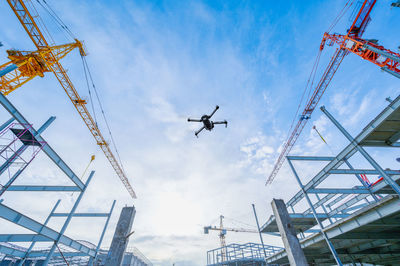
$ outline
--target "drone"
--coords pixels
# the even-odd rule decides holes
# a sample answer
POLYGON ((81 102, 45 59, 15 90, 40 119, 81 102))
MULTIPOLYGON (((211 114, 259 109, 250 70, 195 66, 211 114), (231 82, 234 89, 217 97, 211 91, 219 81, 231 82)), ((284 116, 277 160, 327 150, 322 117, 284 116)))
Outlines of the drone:
POLYGON ((195 133, 196 137, 198 137, 198 134, 204 129, 211 131, 214 127, 214 125, 219 124, 225 124, 225 126, 226 128, 228 123, 226 120, 222 121, 211 121, 210 119, 215 113, 219 108, 218 104, 210 115, 204 115, 199 119, 194 119, 188 118, 188 122, 201 122, 203 123, 203 127, 202 127, 198 130, 195 133))

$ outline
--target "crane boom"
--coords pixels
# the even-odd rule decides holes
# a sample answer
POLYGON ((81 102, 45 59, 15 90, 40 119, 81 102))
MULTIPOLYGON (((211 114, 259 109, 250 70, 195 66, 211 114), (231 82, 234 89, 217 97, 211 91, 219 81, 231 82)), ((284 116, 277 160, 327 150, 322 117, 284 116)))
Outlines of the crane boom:
MULTIPOLYGON (((120 179, 128 191, 132 198, 136 198, 136 195, 129 182, 122 168, 113 154, 108 143, 105 140, 103 136, 86 107, 86 100, 81 99, 79 95, 64 69, 51 50, 48 53, 48 58, 53 64, 49 66, 50 70, 54 73, 57 79, 65 91, 89 130, 102 150, 120 179)), ((8 3, 31 39, 39 51, 44 50, 48 50, 50 49, 49 45, 26 6, 23 0, 7 0, 8 3)))
POLYGON ((272 172, 268 178, 266 184, 271 184, 281 167, 285 160, 285 157, 290 151, 293 147, 301 133, 307 122, 311 117, 311 115, 329 84, 337 70, 347 52, 341 49, 337 49, 329 64, 328 68, 324 71, 323 77, 320 81, 314 92, 312 96, 309 100, 306 106, 292 133, 289 137, 285 144, 281 153, 274 167, 272 172))
MULTIPOLYGON (((321 79, 316 87, 305 108, 300 118, 289 137, 286 141, 280 154, 269 177, 267 178, 266 185, 271 184, 279 171, 284 162, 286 157, 293 147, 314 110, 318 104, 321 98, 341 63, 343 59, 349 52, 354 52, 341 45, 335 52, 330 61, 328 66, 324 72, 321 79)), ((357 14, 350 28, 347 33, 346 38, 357 38, 361 37, 370 21, 370 13, 376 2, 376 0, 364 0, 364 1, 357 14)), ((327 33, 326 32, 320 46, 320 53, 323 49, 327 38, 327 33)))

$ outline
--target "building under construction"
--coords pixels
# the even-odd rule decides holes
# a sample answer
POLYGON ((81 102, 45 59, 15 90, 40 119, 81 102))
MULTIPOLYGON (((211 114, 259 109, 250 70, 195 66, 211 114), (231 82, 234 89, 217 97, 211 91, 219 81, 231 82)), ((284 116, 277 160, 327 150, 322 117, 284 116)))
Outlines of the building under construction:
MULTIPOLYGON (((220 247, 207 251, 207 265, 251 266, 274 265, 341 265, 350 264, 399 265, 400 258, 400 171, 386 168, 378 163, 370 153, 375 148, 400 148, 400 95, 394 99, 387 98, 387 106, 356 135, 352 136, 326 107, 319 107, 322 112, 348 143, 339 153, 329 156, 290 155, 290 152, 319 103, 340 65, 347 55, 352 54, 370 62, 386 73, 400 79, 400 54, 387 49, 376 40, 363 39, 363 35, 371 20, 370 15, 377 0, 364 0, 355 5, 351 24, 345 34, 331 33, 333 26, 324 34, 313 70, 310 77, 315 77, 321 53, 328 46, 338 45, 319 82, 312 81, 307 88, 311 93, 299 118, 292 126, 281 153, 266 183, 271 184, 284 162, 288 164, 300 190, 286 202, 275 198, 268 207, 271 215, 259 224, 254 208, 258 229, 224 228, 221 215, 219 227, 205 226, 205 234, 210 230, 219 231, 220 247), (260 235, 260 243, 225 244, 226 231, 256 233, 260 235), (321 161, 326 164, 312 178, 305 179, 301 174, 301 164, 321 161), (284 246, 275 246, 263 242, 263 235, 281 238, 284 246), (365 161, 361 166, 351 160, 357 155, 365 161)), ((6 0, 9 6, 35 47, 35 51, 8 50, 8 61, 0 66, 0 104, 8 116, 0 121, 0 219, 8 224, 30 232, 0 234, 0 265, 100 265, 109 266, 132 265, 153 265, 136 247, 129 245, 130 238, 134 233, 133 227, 136 210, 132 203, 118 211, 120 215, 115 229, 109 229, 109 222, 115 210, 116 201, 104 202, 98 206, 92 206, 92 212, 78 212, 80 204, 92 180, 96 176, 95 171, 85 171, 81 178, 43 136, 56 118, 52 115, 39 127, 30 122, 10 99, 8 95, 36 77, 44 77, 45 73, 52 73, 112 168, 132 199, 136 199, 136 194, 129 181, 124 169, 85 57, 87 53, 83 43, 76 38, 45 1, 37 1, 52 16, 56 23, 73 41, 67 44, 56 45, 44 32, 45 27, 31 0, 6 0), (80 53, 90 97, 95 94, 109 135, 105 136, 95 115, 90 112, 85 99, 81 97, 60 61, 75 49, 80 53), (40 198, 41 193, 54 193, 56 198, 62 193, 72 193, 72 207, 68 212, 60 210, 61 199, 57 200, 42 220, 14 207, 10 194, 23 191, 34 202, 40 198), (32 162, 42 156, 48 158, 70 185, 50 185, 45 182, 41 185, 19 182, 32 162), (75 218, 83 218, 90 224, 101 224, 102 229, 92 233, 97 236, 96 243, 68 236, 67 229, 75 218), (104 247, 104 237, 108 229, 114 232, 110 247, 104 247), (60 229, 55 231, 50 224, 58 217, 65 218, 60 229)), ((214 124, 228 123, 208 121, 211 116, 205 115, 210 131, 214 124)), ((346 5, 342 12, 347 11, 350 6, 346 5)))
MULTIPOLYGON (((293 130, 284 144, 282 151, 266 184, 270 185, 286 160, 300 189, 287 203, 280 199, 274 199, 271 204, 271 215, 259 229, 259 233, 282 238, 282 248, 263 244, 261 237, 261 244, 224 245, 207 253, 207 265, 353 265, 363 264, 382 265, 398 265, 400 261, 400 171, 386 168, 378 163, 365 148, 400 148, 400 95, 394 100, 387 98, 388 105, 368 124, 355 136, 350 135, 343 125, 323 105, 320 109, 327 118, 348 141, 344 149, 334 156, 312 156, 290 155, 289 153, 317 106, 323 94, 346 55, 354 54, 376 65, 386 72, 400 79, 400 55, 377 44, 378 40, 363 40, 362 36, 371 20, 370 14, 375 5, 376 0, 365 0, 356 5, 351 24, 345 35, 326 32, 320 46, 320 51, 310 77, 315 76, 321 52, 325 46, 339 45, 316 86, 296 124, 292 124, 293 130), (325 163, 324 167, 313 177, 304 181, 301 174, 301 164, 314 162, 325 163), (370 168, 359 166, 352 162, 354 156, 361 156, 370 168), (354 184, 346 187, 345 184, 354 184)), ((342 12, 348 8, 349 1, 342 12)), ((318 131, 322 140, 326 143, 318 131)))
MULTIPOLYGON (((0 218, 17 227, 29 230, 30 233, 18 233, 0 234, 0 265, 153 265, 136 247, 128 247, 129 239, 133 232, 132 227, 136 211, 134 207, 123 207, 110 248, 102 248, 103 239, 115 206, 116 201, 102 204, 101 206, 109 205, 108 209, 103 208, 96 212, 77 212, 79 205, 91 181, 95 176, 95 171, 86 172, 79 178, 72 169, 42 136, 55 119, 52 115, 44 124, 37 128, 11 103, 7 96, 15 90, 36 77, 43 77, 46 72, 53 73, 94 138, 132 198, 136 196, 127 178, 120 162, 112 152, 110 144, 106 141, 98 126, 98 121, 93 117, 86 107, 87 102, 80 97, 59 60, 77 47, 84 63, 86 75, 90 75, 87 63, 83 58, 86 54, 82 43, 76 39, 71 44, 55 45, 53 39, 45 39, 43 29, 47 31, 31 0, 9 0, 10 11, 14 12, 26 33, 38 50, 31 51, 8 50, 8 62, 0 66, 0 105, 10 116, 0 123, 0 218), (10 206, 13 202, 8 196, 16 192, 24 192, 24 195, 30 195, 30 201, 35 202, 40 199, 40 193, 70 193, 73 205, 69 212, 58 211, 61 200, 57 200, 42 222, 10 206), (28 167, 41 153, 45 154, 51 161, 73 185, 33 185, 16 182, 28 167), (89 224, 104 223, 103 229, 97 233, 99 241, 95 244, 83 239, 73 239, 65 234, 73 218, 87 219, 89 224), (60 230, 55 230, 48 224, 57 217, 64 217, 64 222, 60 230)), ((52 13, 64 30, 72 34, 52 10, 44 1, 46 10, 52 13)), ((95 159, 92 155, 91 162, 95 159)))

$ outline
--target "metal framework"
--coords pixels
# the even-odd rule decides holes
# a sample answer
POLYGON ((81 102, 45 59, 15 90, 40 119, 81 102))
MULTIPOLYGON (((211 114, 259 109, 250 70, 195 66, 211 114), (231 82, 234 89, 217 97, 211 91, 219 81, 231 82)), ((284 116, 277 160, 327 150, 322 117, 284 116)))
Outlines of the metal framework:
MULTIPOLYGON (((364 128, 358 136, 352 137, 334 117, 322 106, 321 110, 328 118, 350 142, 336 157, 320 156, 287 156, 288 163, 301 190, 286 203, 294 227, 300 239, 300 243, 309 262, 324 265, 351 263, 357 263, 388 264, 400 261, 400 170, 383 169, 363 147, 399 147, 400 131, 400 96, 398 96, 373 120, 364 128), (320 161, 327 162, 326 166, 309 181, 304 184, 294 164, 304 161, 320 161), (371 165, 371 169, 357 169, 349 161, 357 152, 371 165), (353 176, 358 185, 351 187, 337 186, 342 182, 349 182, 349 176, 353 176), (332 188, 332 183, 336 183, 337 187, 332 188), (375 182, 369 181, 376 178, 375 182), (346 179, 340 178, 346 175, 346 179)), ((278 234, 277 223, 273 215, 261 228, 263 233, 278 234)), ((286 251, 282 250, 266 258, 268 263, 287 263, 286 251)))
POLYGON ((259 243, 248 243, 244 244, 232 244, 228 245, 223 248, 222 247, 215 249, 207 251, 207 266, 220 265, 230 265, 234 266, 239 265, 265 265, 265 255, 270 256, 273 254, 282 250, 282 248, 274 246, 258 244, 259 243))
POLYGON ((39 16, 37 13, 32 15, 25 4, 28 0, 7 0, 9 5, 25 30, 38 50, 35 52, 23 52, 13 51, 9 56, 12 61, 0 68, 0 77, 5 77, 0 80, 0 92, 8 93, 14 90, 34 77, 48 71, 53 72, 56 78, 66 93, 96 141, 120 179, 128 191, 132 198, 136 198, 136 194, 131 186, 127 177, 118 161, 112 152, 110 147, 87 108, 86 107, 87 102, 81 98, 76 89, 59 60, 76 47, 79 48, 81 56, 85 56, 86 54, 80 41, 75 40, 75 43, 62 46, 51 46, 44 37, 34 18, 39 16), (9 77, 6 76, 7 72, 9 77))
POLYGON ((337 48, 312 95, 308 100, 305 108, 291 134, 286 141, 270 175, 267 180, 266 184, 271 184, 284 162, 286 157, 290 152, 300 135, 307 122, 311 117, 311 115, 317 106, 320 100, 345 56, 350 53, 356 54, 362 58, 371 62, 378 66, 384 71, 400 79, 400 54, 391 51, 371 40, 365 40, 361 38, 367 26, 371 20, 370 14, 377 0, 364 0, 351 26, 346 35, 334 34, 325 33, 320 46, 320 52, 319 57, 325 45, 331 46, 335 43, 339 44, 340 48, 337 48))
POLYGON ((1 259, 8 261, 11 259, 18 265, 23 265, 25 260, 41 260, 42 265, 46 265, 54 258, 60 258, 60 252, 56 252, 56 248, 60 245, 73 250, 72 254, 88 257, 90 262, 95 258, 99 250, 101 243, 115 204, 114 201, 109 212, 105 213, 77 213, 76 211, 81 200, 94 174, 93 170, 84 184, 41 136, 41 134, 51 123, 56 118, 52 117, 37 131, 8 100, 4 95, 0 93, 0 103, 8 112, 13 117, 0 126, 0 136, 4 137, 7 132, 12 131, 15 137, 9 138, 9 143, 1 146, 0 151, 1 158, 3 159, 0 169, 0 175, 6 173, 10 173, 10 168, 17 164, 17 170, 13 172, 1 187, 0 212, 0 218, 27 229, 33 232, 33 234, 0 234, 0 253, 4 255, 1 259), (17 211, 4 204, 4 194, 12 191, 37 192, 61 192, 70 191, 79 193, 70 212, 66 213, 57 213, 56 210, 61 200, 57 201, 44 223, 40 223, 24 214, 17 211), (73 186, 41 186, 23 185, 13 186, 12 184, 35 157, 37 153, 41 150, 59 167, 74 184, 73 186), (73 217, 100 217, 107 218, 97 246, 91 245, 86 242, 75 240, 69 237, 64 234, 70 222, 73 217), (66 218, 60 231, 54 230, 46 226, 52 217, 64 217, 66 218), (52 245, 49 250, 40 251, 32 250, 37 242, 50 242, 52 245), (36 151, 25 159, 24 158, 30 146, 36 147, 36 151), (30 246, 26 248, 12 243, 30 242, 30 246))

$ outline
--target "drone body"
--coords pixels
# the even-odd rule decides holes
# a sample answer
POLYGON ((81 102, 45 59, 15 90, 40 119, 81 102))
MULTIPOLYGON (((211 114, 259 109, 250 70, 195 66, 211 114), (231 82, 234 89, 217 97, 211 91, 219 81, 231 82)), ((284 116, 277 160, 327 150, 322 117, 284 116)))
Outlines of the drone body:
POLYGON ((211 131, 214 127, 215 124, 225 124, 225 127, 227 127, 227 123, 228 123, 226 120, 222 121, 211 121, 210 119, 215 113, 219 108, 219 106, 217 105, 213 112, 209 115, 204 115, 199 119, 194 119, 188 118, 188 122, 201 122, 203 123, 203 127, 199 129, 199 130, 195 132, 196 137, 198 137, 198 134, 204 129, 211 131))

